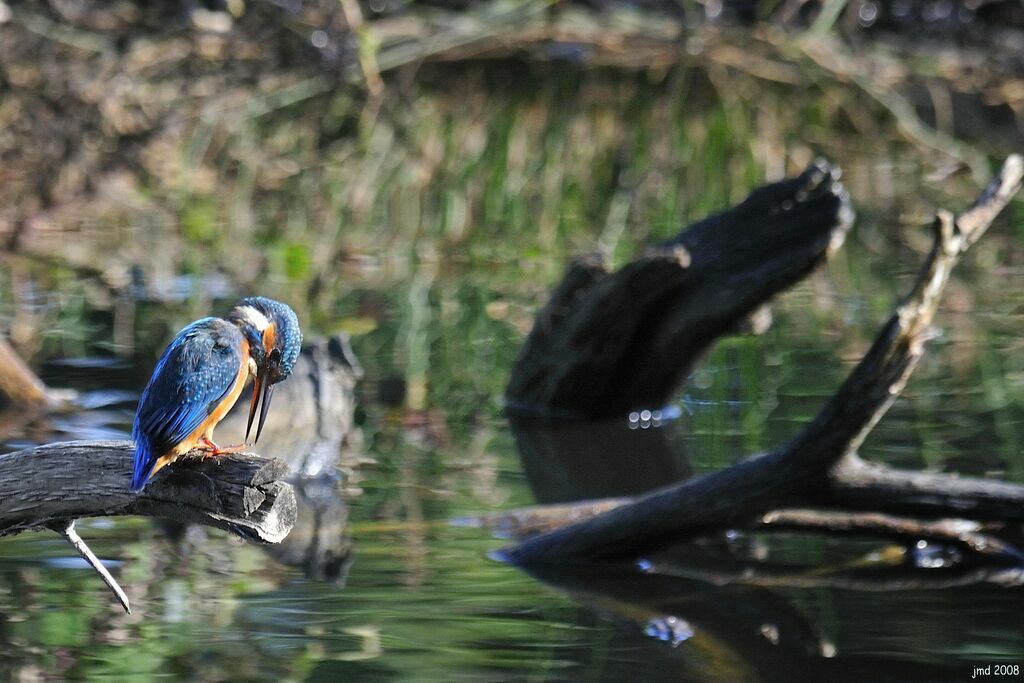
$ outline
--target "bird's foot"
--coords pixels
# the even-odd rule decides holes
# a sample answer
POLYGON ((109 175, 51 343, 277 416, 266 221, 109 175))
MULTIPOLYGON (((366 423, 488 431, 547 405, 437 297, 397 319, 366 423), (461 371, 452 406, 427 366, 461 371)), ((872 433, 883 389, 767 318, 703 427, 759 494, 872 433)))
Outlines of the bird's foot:
POLYGON ((242 451, 245 447, 245 443, 222 447, 206 437, 202 437, 197 445, 197 448, 208 452, 202 456, 204 460, 219 455, 231 453, 236 453, 242 451))

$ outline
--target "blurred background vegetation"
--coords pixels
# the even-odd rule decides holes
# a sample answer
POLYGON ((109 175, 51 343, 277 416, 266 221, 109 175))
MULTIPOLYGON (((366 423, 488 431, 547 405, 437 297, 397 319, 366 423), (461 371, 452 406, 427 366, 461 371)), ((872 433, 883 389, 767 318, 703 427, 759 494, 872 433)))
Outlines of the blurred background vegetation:
MULTIPOLYGON (((827 267, 780 299, 769 333, 720 343, 679 393, 673 443, 693 470, 715 469, 793 435, 856 360, 918 266, 936 206, 960 207, 975 194, 994 160, 1022 147, 1024 14, 1018 3, 921 0, 547 2, 543 0, 396 2, 350 0, 150 3, 5 0, 0 12, 0 331, 52 386, 78 389, 80 410, 37 418, 1 417, 3 449, 63 438, 126 435, 137 393, 168 338, 191 319, 224 312, 237 295, 259 293, 290 302, 310 335, 348 332, 367 375, 360 391, 361 462, 344 480, 356 556, 344 590, 271 563, 262 552, 221 537, 177 547, 144 522, 96 522, 85 531, 103 557, 117 558, 138 614, 118 616, 98 581, 70 559, 59 539, 34 535, 0 542, 0 674, 20 679, 164 674, 205 679, 614 680, 636 678, 783 680, 790 671, 759 652, 737 652, 700 630, 682 644, 608 618, 608 605, 592 610, 483 556, 501 543, 478 530, 448 528, 440 519, 532 502, 499 402, 509 368, 538 308, 572 254, 600 249, 621 264, 640 244, 674 234, 686 223, 742 199, 753 186, 799 171, 818 154, 840 164, 860 217, 845 247, 827 267)), ((1016 201, 952 282, 939 321, 945 332, 862 454, 903 466, 996 475, 1022 482, 1024 262, 1020 203, 1016 201)), ((816 589, 792 597, 842 654, 948 666, 950 676, 973 663, 1023 660, 1024 643, 1005 595, 978 589, 885 596, 816 589), (895 610, 900 627, 878 627, 895 610)), ((813 538, 798 546, 806 559, 827 557, 829 544, 813 538)))

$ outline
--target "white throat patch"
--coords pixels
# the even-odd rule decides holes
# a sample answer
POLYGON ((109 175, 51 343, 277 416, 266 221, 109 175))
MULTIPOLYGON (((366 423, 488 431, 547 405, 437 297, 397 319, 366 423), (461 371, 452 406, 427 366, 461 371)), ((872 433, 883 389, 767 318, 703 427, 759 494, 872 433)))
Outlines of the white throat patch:
POLYGON ((254 307, 250 306, 241 306, 238 309, 242 317, 252 324, 261 334, 270 326, 270 322, 266 316, 254 307))

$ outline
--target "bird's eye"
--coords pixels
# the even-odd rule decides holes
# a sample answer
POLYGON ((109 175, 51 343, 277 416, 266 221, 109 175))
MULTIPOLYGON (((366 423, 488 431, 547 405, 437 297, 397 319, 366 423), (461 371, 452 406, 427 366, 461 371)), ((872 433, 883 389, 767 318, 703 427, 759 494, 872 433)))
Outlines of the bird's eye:
POLYGON ((281 353, 279 349, 275 348, 271 351, 269 360, 272 362, 280 362, 281 357, 281 353))

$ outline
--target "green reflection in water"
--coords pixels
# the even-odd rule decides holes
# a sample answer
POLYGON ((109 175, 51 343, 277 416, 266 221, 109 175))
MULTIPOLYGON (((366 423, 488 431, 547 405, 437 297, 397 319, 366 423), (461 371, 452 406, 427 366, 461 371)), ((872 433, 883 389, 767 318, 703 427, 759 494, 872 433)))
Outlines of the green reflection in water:
MULTIPOLYGON (((139 192, 148 203, 88 232, 84 257, 102 267, 136 263, 148 296, 128 307, 66 263, 27 260, 14 265, 42 293, 35 319, 41 359, 112 350, 133 357, 143 374, 171 332, 242 293, 255 291, 294 302, 312 334, 349 330, 367 375, 360 408, 365 452, 376 462, 362 467, 350 505, 356 557, 344 587, 312 582, 219 534, 183 551, 173 549, 146 522, 119 520, 111 529, 83 527, 102 557, 115 558, 138 614, 119 616, 94 575, 48 562, 69 552, 49 535, 29 535, 0 542, 0 673, 30 678, 40 672, 58 676, 297 680, 590 680, 784 677, 781 664, 736 652, 704 631, 675 647, 645 637, 602 600, 575 596, 591 609, 484 555, 501 544, 480 531, 444 527, 448 517, 528 504, 532 499, 499 406, 507 371, 536 310, 570 254, 599 245, 621 263, 641 243, 671 235, 681 224, 738 200, 772 168, 793 171, 820 152, 842 163, 861 217, 845 248, 828 267, 780 299, 769 334, 719 343, 680 394, 677 446, 697 472, 721 467, 793 436, 837 385, 913 275, 926 243, 925 217, 933 204, 960 205, 974 190, 958 176, 938 187, 922 179, 936 161, 898 140, 891 122, 858 95, 834 84, 796 88, 758 82, 697 64, 652 78, 567 70, 555 79, 539 78, 529 69, 427 70, 411 95, 391 95, 376 111, 346 92, 319 96, 254 120, 209 122, 222 143, 207 148, 208 129, 190 129, 170 151, 174 175, 144 174, 139 192), (375 400, 383 379, 396 377, 406 382, 405 410, 387 409, 375 400), (851 111, 877 128, 851 137, 842 125, 851 111)), ((863 456, 903 465, 1024 479, 1019 443, 1024 403, 1024 356, 1019 351, 1024 284, 1020 250, 1005 222, 976 248, 953 284, 938 323, 946 329, 900 399, 864 446, 863 456)), ((1001 592, 967 589, 902 596, 896 618, 888 596, 816 589, 794 592, 793 598, 843 654, 955 665, 1024 657, 1014 606, 1001 592)), ((790 556, 814 564, 834 550, 812 537, 793 544, 790 556)), ((103 425, 125 430, 131 406, 103 425)), ((5 315, 14 294, 0 282, 5 315)), ((84 389, 98 380, 86 374, 73 382, 84 389)), ((11 442, 47 436, 14 432, 11 442)), ((141 376, 116 382, 137 389, 141 376)), ((62 257, 62 243, 41 245, 62 257)))

